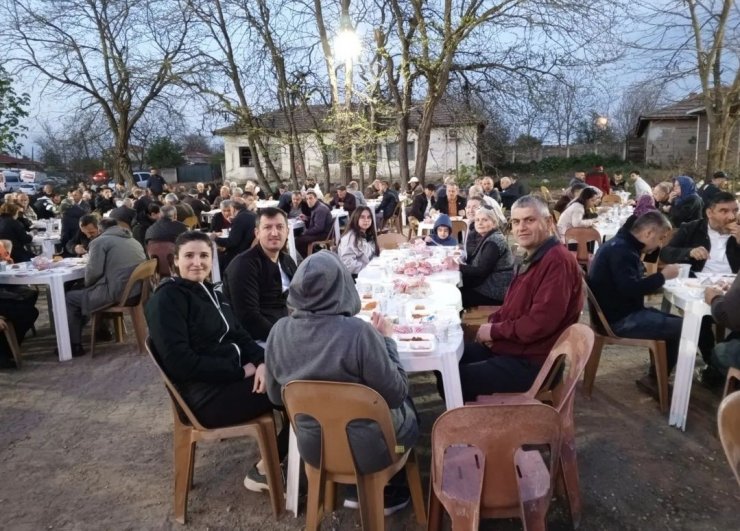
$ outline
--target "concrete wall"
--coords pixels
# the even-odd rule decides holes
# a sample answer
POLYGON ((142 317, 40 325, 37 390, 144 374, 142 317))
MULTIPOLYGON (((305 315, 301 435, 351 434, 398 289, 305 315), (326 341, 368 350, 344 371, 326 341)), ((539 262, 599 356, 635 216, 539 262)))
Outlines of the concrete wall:
POLYGON ((705 151, 706 145, 702 150, 701 138, 697 136, 697 119, 691 120, 655 120, 650 122, 644 134, 646 141, 645 163, 666 167, 681 167, 694 168, 698 146, 700 154, 705 151))
POLYGON ((505 153, 505 158, 506 162, 528 163, 533 161, 538 162, 547 157, 575 157, 586 154, 595 154, 605 156, 615 156, 624 157, 625 151, 625 144, 621 141, 620 143, 600 144, 573 144, 569 147, 552 145, 545 145, 527 149, 512 145, 507 147, 505 153))

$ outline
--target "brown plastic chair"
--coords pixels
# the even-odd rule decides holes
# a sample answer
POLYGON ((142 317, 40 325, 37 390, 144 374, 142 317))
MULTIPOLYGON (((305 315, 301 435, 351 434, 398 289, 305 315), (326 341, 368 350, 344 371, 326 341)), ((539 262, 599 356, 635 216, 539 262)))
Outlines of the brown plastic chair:
POLYGON ((327 235, 326 239, 312 242, 308 245, 307 256, 309 256, 315 252, 324 249, 334 252, 336 251, 336 242, 334 236, 334 225, 333 223, 327 235))
POLYGON ((173 431, 174 447, 174 507, 175 519, 182 524, 186 523, 188 497, 189 491, 193 484, 196 445, 198 441, 217 441, 239 437, 251 437, 257 440, 265 469, 273 512, 275 519, 279 517, 284 506, 284 487, 280 470, 280 461, 278 453, 275 423, 272 412, 266 413, 246 423, 237 425, 213 429, 203 427, 162 368, 149 338, 146 339, 146 348, 151 358, 158 369, 171 399, 174 427, 173 431))
POLYGON ((399 470, 405 469, 417 521, 423 525, 426 521, 424 503, 417 460, 413 448, 401 449, 403 453, 391 453, 392 464, 386 468, 371 474, 361 475, 356 470, 347 434, 347 427, 353 420, 362 419, 372 420, 378 425, 388 449, 399 452, 388 406, 384 399, 374 390, 363 385, 352 383, 296 380, 283 387, 282 396, 294 430, 298 433, 296 416, 306 415, 316 420, 321 428, 322 443, 319 469, 305 463, 305 469, 308 480, 307 516, 306 531, 318 530, 322 512, 330 512, 335 508, 336 484, 357 484, 362 525, 364 530, 373 531, 384 529, 384 487, 399 470))
POLYGON ((589 227, 572 227, 565 232, 564 241, 576 240, 577 244, 576 258, 579 264, 588 271, 592 257, 588 250, 588 244, 591 242, 602 242, 601 234, 596 229, 589 227))
POLYGON ((476 404, 497 404, 532 403, 538 400, 548 402, 559 412, 562 424, 563 445, 560 456, 560 469, 574 527, 579 526, 582 509, 575 440, 574 412, 575 388, 591 355, 594 343, 594 332, 584 324, 573 324, 563 332, 550 352, 533 384, 526 393, 502 393, 477 397, 476 404))
POLYGON ((391 216, 387 219, 383 219, 382 227, 380 227, 381 231, 387 227, 391 230, 393 230, 398 233, 402 233, 402 221, 401 210, 403 206, 401 201, 398 201, 391 216))
POLYGON ((22 364, 22 353, 18 342, 13 323, 2 316, 0 316, 0 320, 4 321, 4 326, 3 333, 5 337, 14 359, 17 368, 20 369, 22 364))
POLYGON ((739 484, 740 484, 740 392, 734 392, 725 397, 720 404, 718 412, 718 429, 722 445, 732 470, 739 484))
POLYGON ((377 236, 378 245, 380 250, 391 249, 398 249, 401 244, 407 243, 407 238, 403 234, 399 233, 385 233, 377 236))
POLYGON ((150 240, 147 243, 146 252, 149 257, 157 260, 157 266, 156 273, 160 278, 172 276, 174 269, 175 246, 174 242, 150 240))
POLYGON ((735 368, 733 367, 728 370, 728 372, 725 385, 723 395, 725 397, 732 392, 740 389, 740 368, 735 368))
POLYGON ((120 343, 124 341, 124 323, 123 318, 124 312, 128 312, 131 316, 137 341, 139 352, 145 353, 145 341, 147 334, 147 327, 144 312, 144 306, 147 302, 151 286, 151 280, 156 271, 157 265, 157 259, 151 259, 141 263, 133 270, 125 287, 119 302, 97 309, 91 313, 91 341, 90 356, 94 357, 95 345, 95 331, 99 318, 114 318, 116 334, 116 341, 120 343), (131 295, 138 283, 140 287, 140 295, 136 296, 131 295))
POLYGON ((551 407, 540 403, 507 405, 477 405, 449 410, 438 418, 432 429, 432 460, 430 476, 429 531, 438 531, 441 526, 443 506, 451 517, 453 531, 478 531, 479 518, 521 518, 525 530, 544 530, 561 448, 561 423, 558 413, 551 407), (522 446, 549 446, 549 461, 547 465, 538 450, 523 451, 522 446))
POLYGON ((454 220, 450 223, 452 224, 451 231, 451 235, 457 239, 459 243, 462 243, 465 236, 468 230, 468 226, 466 222, 462 220, 454 220))
POLYGON ((420 223, 418 219, 412 216, 407 217, 408 229, 408 240, 410 241, 417 236, 418 228, 420 223))
POLYGON ((189 216, 183 220, 183 223, 187 226, 189 230, 192 230, 199 226, 199 221, 197 216, 189 216))
POLYGON ((584 283, 588 299, 590 323, 596 335, 592 354, 585 369, 583 390, 585 395, 590 398, 602 351, 604 345, 616 345, 648 348, 656 371, 658 387, 660 409, 662 413, 667 413, 669 404, 668 389, 668 374, 666 345, 665 341, 659 340, 624 338, 618 336, 613 332, 594 295, 588 285, 584 283))
POLYGON ((554 202, 551 193, 547 187, 543 185, 540 188, 540 192, 542 196, 543 199, 548 203, 554 202))

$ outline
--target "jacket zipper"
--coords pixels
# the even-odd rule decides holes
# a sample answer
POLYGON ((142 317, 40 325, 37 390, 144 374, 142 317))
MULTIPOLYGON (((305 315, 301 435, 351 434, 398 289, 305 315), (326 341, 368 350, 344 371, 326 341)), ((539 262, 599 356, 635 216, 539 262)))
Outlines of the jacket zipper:
MULTIPOLYGON (((216 308, 223 321, 226 326, 226 330, 219 340, 219 344, 228 333, 230 329, 228 322, 222 312, 220 305, 204 284, 201 283, 201 285, 206 292, 209 298, 216 308)), ((241 353, 239 348, 236 344, 232 343, 236 349, 239 361, 241 367, 241 353)))

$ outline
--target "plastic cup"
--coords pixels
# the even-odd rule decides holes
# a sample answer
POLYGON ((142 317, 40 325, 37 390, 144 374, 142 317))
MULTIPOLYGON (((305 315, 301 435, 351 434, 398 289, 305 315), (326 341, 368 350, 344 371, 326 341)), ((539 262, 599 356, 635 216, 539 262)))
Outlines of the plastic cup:
POLYGON ((680 264, 679 267, 679 271, 678 278, 685 279, 689 278, 690 271, 691 269, 691 265, 689 264, 680 264))

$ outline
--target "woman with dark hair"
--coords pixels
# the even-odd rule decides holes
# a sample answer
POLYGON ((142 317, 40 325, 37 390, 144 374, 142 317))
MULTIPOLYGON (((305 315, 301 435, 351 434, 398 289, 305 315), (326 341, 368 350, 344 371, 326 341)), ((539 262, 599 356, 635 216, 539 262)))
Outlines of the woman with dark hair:
POLYGON ((696 190, 696 186, 692 178, 688 176, 683 175, 676 177, 673 181, 673 190, 670 195, 671 205, 669 216, 671 222, 674 228, 679 228, 682 224, 703 218, 703 203, 696 190))
POLYGON ((514 259, 506 239, 498 229, 498 219, 493 209, 484 206, 476 211, 474 229, 478 234, 477 244, 467 255, 466 262, 460 264, 463 286, 461 290, 463 307, 468 308, 484 305, 502 305, 505 294, 513 277, 514 259))
POLYGON ((374 224, 372 218, 372 212, 370 208, 365 206, 358 206, 355 210, 345 231, 339 243, 338 254, 342 262, 351 274, 356 276, 374 257, 379 255, 379 248, 374 224))
MULTIPOLYGON (((177 237, 174 262, 177 274, 162 281, 148 302, 145 310, 149 331, 155 354, 163 370, 172 380, 200 422, 207 428, 217 428, 246 422, 272 410, 273 406, 266 395, 265 378, 264 351, 238 323, 225 297, 215 289, 208 279, 212 269, 212 244, 207 234, 189 230, 177 237)), ((244 481, 245 487, 250 490, 259 491, 267 489, 266 476, 256 466, 250 469, 244 481)), ((284 427, 278 438, 278 449, 281 459, 287 454, 288 432, 284 427)))
POLYGON ((18 204, 5 202, 0 208, 0 239, 10 240, 12 247, 11 255, 14 262, 17 263, 27 261, 31 259, 33 255, 25 249, 25 245, 31 243, 33 238, 25 229, 24 225, 18 219, 22 211, 22 207, 18 204))
POLYGON ((592 219, 587 219, 586 212, 595 207, 600 198, 601 194, 598 189, 591 187, 587 187, 582 190, 576 199, 573 200, 562 213, 557 224, 558 231, 562 239, 568 229, 580 227, 592 227, 595 221, 592 219))

